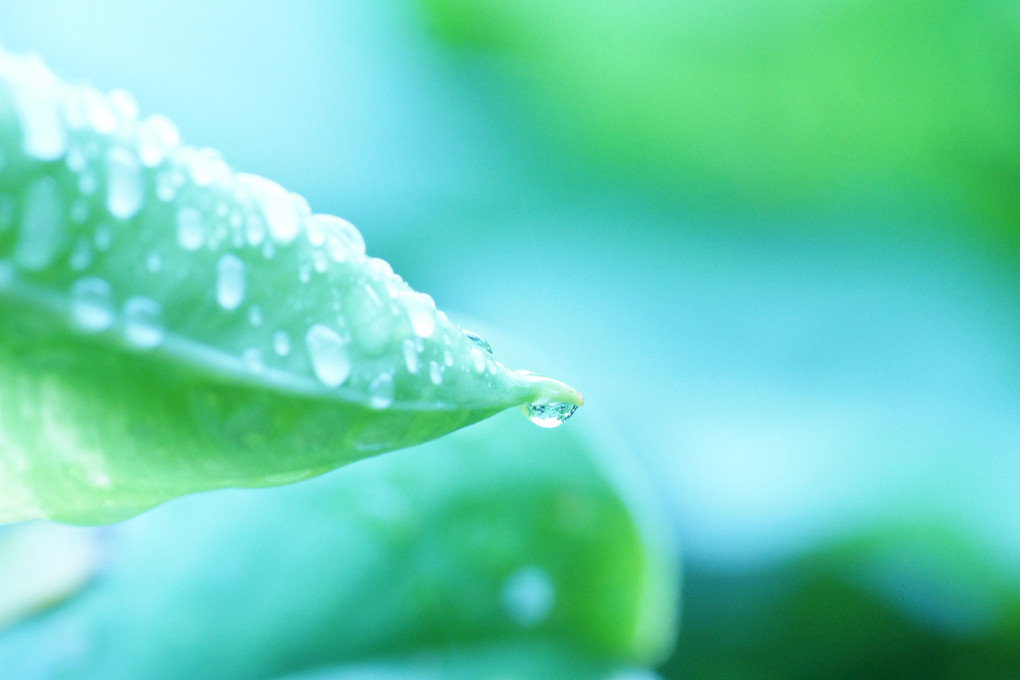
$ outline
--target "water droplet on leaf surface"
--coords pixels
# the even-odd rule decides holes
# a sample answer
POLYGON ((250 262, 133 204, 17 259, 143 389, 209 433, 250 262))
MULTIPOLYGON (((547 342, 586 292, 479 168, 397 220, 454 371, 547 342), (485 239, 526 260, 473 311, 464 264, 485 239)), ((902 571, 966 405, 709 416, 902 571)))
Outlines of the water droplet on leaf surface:
POLYGON ((524 628, 536 625, 546 619, 552 610, 555 599, 555 587, 548 573, 542 568, 535 566, 529 566, 520 569, 507 578, 503 585, 501 592, 502 603, 509 617, 524 628))
POLYGON ((329 387, 336 387, 344 383, 350 375, 352 368, 352 364, 346 343, 337 332, 321 324, 315 324, 309 328, 304 339, 315 374, 323 384, 329 387))
POLYGON ((492 347, 485 338, 478 334, 468 330, 462 330, 463 333, 466 338, 476 346, 490 354, 493 353, 492 347))
POLYGON ((108 282, 97 277, 88 277, 77 280, 71 287, 72 304, 71 311, 74 322, 81 328, 88 331, 97 332, 107 329, 113 324, 115 317, 112 299, 112 288, 108 282))

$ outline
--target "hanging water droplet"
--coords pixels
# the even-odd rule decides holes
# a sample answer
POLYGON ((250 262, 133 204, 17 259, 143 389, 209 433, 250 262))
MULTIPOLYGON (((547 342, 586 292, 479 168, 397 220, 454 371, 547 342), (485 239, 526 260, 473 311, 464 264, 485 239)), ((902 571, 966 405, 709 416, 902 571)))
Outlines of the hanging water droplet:
POLYGON ((429 372, 431 382, 437 386, 441 384, 443 378, 442 374, 442 370, 438 362, 434 361, 430 361, 429 372))
POLYGON ((108 282, 97 277, 86 277, 73 282, 71 289, 71 315, 75 324, 84 330, 95 332, 106 330, 114 323, 115 317, 112 288, 108 282))
POLYGON ((309 328, 304 339, 315 374, 324 385, 331 387, 336 387, 344 383, 350 375, 352 366, 347 344, 335 330, 320 324, 315 324, 309 328))
POLYGON ((468 330, 462 330, 463 335, 472 343, 489 354, 493 353, 492 347, 485 338, 478 334, 468 330))
POLYGON ((523 627, 531 627, 540 623, 548 617, 552 610, 555 600, 555 588, 551 578, 545 570, 536 566, 528 566, 520 569, 507 578, 501 589, 501 600, 507 614, 514 622, 523 627))
POLYGON ((236 309, 244 299, 246 290, 245 265, 237 256, 228 253, 221 256, 217 263, 217 279, 216 288, 217 300, 221 307, 227 310, 236 309))
POLYGON ((291 340, 289 335, 286 331, 278 330, 273 335, 273 348, 277 355, 283 357, 289 355, 291 348, 291 340))
POLYGON ((139 296, 131 298, 125 302, 123 309, 125 324, 125 336, 130 343, 141 348, 152 348, 161 344, 165 336, 165 331, 162 324, 162 308, 159 303, 151 299, 139 296))
POLYGON ((176 218, 177 236, 178 243, 186 250, 193 251, 198 249, 204 244, 203 222, 202 215, 197 208, 190 206, 183 206, 178 210, 176 218))
POLYGON ((571 417, 577 411, 578 405, 562 402, 548 402, 544 403, 533 403, 522 406, 522 410, 531 421, 540 427, 549 428, 557 427, 571 417))
POLYGON ((25 269, 36 271, 44 268, 51 263, 61 248, 64 237, 62 207, 56 181, 51 177, 41 177, 33 182, 26 192, 18 239, 13 255, 16 264, 25 269))
POLYGON ((394 402, 394 382, 392 373, 381 373, 371 382, 368 389, 369 393, 369 406, 374 409, 383 409, 388 407, 394 402))

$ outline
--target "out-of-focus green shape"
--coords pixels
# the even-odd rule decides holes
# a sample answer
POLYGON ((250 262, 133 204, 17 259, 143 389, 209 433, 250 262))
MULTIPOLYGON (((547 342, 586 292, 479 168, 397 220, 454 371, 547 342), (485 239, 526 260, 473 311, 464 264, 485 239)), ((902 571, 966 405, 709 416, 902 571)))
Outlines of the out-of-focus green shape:
POLYGON ((706 565, 691 565, 686 572, 685 625, 675 655, 659 669, 665 678, 704 680, 722 677, 753 680, 773 679, 942 677, 963 680, 1010 680, 1020 666, 1020 577, 1015 564, 991 562, 978 539, 944 526, 890 523, 888 528, 824 546, 805 556, 766 567, 742 570, 715 570, 706 565))
POLYGON ((661 680, 658 675, 648 670, 615 666, 594 660, 576 652, 548 644, 511 643, 431 651, 385 661, 321 669, 310 672, 287 676, 278 680, 503 680, 510 677, 519 680, 550 680, 560 678, 574 680, 661 680))
POLYGON ((518 415, 508 413, 421 447, 358 463, 337 474, 259 492, 238 490, 189 496, 102 531, 109 546, 108 567, 89 586, 59 607, 19 623, 0 635, 0 667, 11 677, 54 678, 266 678, 344 663, 367 663, 420 652, 500 643, 546 645, 583 657, 592 668, 651 664, 661 659, 673 642, 678 572, 669 537, 648 491, 633 475, 627 452, 582 438, 577 426, 553 431, 519 427, 518 415))
POLYGON ((63 83, 36 58, 0 54, 0 522, 42 517, 86 524, 119 520, 184 493, 228 486, 269 486, 308 477, 364 457, 426 441, 514 406, 535 402, 581 404, 581 394, 557 381, 508 369, 466 337, 426 295, 414 291, 382 260, 366 256, 362 236, 351 224, 330 215, 313 215, 304 199, 263 178, 232 171, 215 151, 182 146, 174 125, 158 115, 140 120, 131 95, 63 83))
POLYGON ((987 236, 1020 245, 1020 220, 1014 193, 1020 174, 1020 95, 1020 14, 1012 3, 991 1, 859 0, 838 3, 797 0, 757 3, 738 0, 680 2, 653 0, 626 3, 578 0, 423 0, 436 34, 448 43, 499 54, 498 63, 517 85, 506 97, 547 120, 553 135, 593 152, 600 171, 681 194, 716 208, 781 210, 828 207, 845 200, 868 203, 895 195, 912 202, 943 201, 942 208, 961 204, 989 223, 987 236))

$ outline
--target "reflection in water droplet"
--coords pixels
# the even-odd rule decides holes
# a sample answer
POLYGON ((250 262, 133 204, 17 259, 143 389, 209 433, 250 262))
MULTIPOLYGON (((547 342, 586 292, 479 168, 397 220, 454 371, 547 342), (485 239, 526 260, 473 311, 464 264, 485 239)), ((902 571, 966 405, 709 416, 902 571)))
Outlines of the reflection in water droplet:
POLYGON ((78 280, 71 286, 71 313, 74 323, 84 330, 95 332, 105 330, 111 326, 115 319, 112 288, 109 283, 102 279, 95 277, 87 277, 78 280))
POLYGON ((22 268, 35 271, 42 269, 51 263, 61 247, 63 220, 62 207, 56 181, 51 177, 41 177, 31 184, 26 193, 18 239, 13 255, 15 262, 22 268))
POLYGON ((160 304, 153 300, 143 297, 132 297, 124 303, 125 334, 129 343, 142 348, 153 348, 164 342, 165 332, 162 323, 162 309, 160 304))
POLYGON ((333 329, 320 324, 315 324, 309 328, 305 337, 305 341, 315 374, 323 384, 329 387, 337 387, 346 381, 350 375, 352 367, 351 361, 346 343, 333 329))
POLYGON ((282 357, 288 355, 291 350, 291 340, 289 334, 285 331, 279 330, 273 333, 273 347, 276 354, 282 357))
POLYGON ((415 343, 412 339, 408 338, 403 341, 403 354, 408 372, 415 374, 419 371, 420 365, 418 350, 415 343))
POLYGON ((132 152, 125 148, 116 145, 108 150, 105 157, 107 177, 107 195, 106 204, 110 214, 119 219, 129 219, 138 213, 143 203, 143 186, 139 162, 132 152))
POLYGON ((490 354, 493 353, 492 347, 485 338, 478 334, 464 329, 462 332, 467 339, 479 348, 490 354))
POLYGON ((177 211, 176 222, 178 243, 186 250, 193 251, 199 249, 203 244, 204 240, 202 215, 197 208, 190 206, 183 206, 177 211))
POLYGON ((574 404, 559 402, 548 402, 544 403, 533 403, 522 406, 522 410, 531 421, 540 427, 549 428, 558 427, 575 413, 578 407, 574 404))
POLYGON ((394 402, 394 382, 392 373, 381 373, 369 384, 369 404, 372 409, 383 409, 388 407, 394 402))
POLYGON ((217 263, 217 300, 221 307, 227 310, 236 309, 244 299, 246 286, 245 277, 245 265, 237 256, 228 253, 221 256, 217 263))
POLYGON ((548 573, 542 568, 535 566, 528 566, 520 569, 507 578, 501 589, 501 600, 507 615, 521 627, 530 627, 536 625, 546 619, 551 612, 555 601, 555 587, 548 573))

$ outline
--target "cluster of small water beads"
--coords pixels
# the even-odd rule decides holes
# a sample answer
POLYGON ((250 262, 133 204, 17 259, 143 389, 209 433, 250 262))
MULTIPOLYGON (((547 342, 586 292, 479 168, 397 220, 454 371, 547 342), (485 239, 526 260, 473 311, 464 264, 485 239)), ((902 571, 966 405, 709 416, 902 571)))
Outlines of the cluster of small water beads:
MULTIPOLYGON (((333 263, 363 261, 373 281, 383 283, 383 295, 367 282, 351 294, 371 311, 383 306, 388 293, 393 314, 402 309, 414 334, 400 343, 403 365, 411 375, 426 370, 429 382, 438 387, 455 361, 450 349, 423 359, 424 341, 435 333, 438 319, 448 328, 448 321, 428 296, 410 290, 384 261, 365 257, 364 241, 356 228, 347 221, 328 215, 312 215, 305 200, 265 178, 241 173, 235 175, 215 150, 182 147, 174 124, 159 115, 137 121, 138 107, 128 93, 116 91, 105 97, 91 88, 70 88, 59 83, 40 63, 33 62, 11 79, 12 67, 0 54, 0 75, 24 85, 26 71, 32 84, 12 88, 22 129, 22 150, 27 157, 42 161, 63 160, 74 175, 80 196, 72 201, 68 213, 71 223, 84 224, 92 217, 88 199, 105 183, 105 209, 114 222, 130 221, 146 207, 146 170, 154 171, 154 196, 166 204, 175 200, 188 184, 195 187, 234 186, 255 200, 258 211, 244 214, 221 200, 210 210, 179 201, 174 214, 176 242, 183 251, 215 250, 231 233, 210 232, 207 219, 230 225, 233 246, 260 246, 265 260, 304 232, 312 248, 311 263, 301 266, 300 281, 307 284, 314 272, 324 274, 333 263)), ((126 341, 139 348, 155 348, 164 342, 163 306, 151 297, 136 295, 126 299, 117 315, 114 288, 100 276, 82 276, 71 284, 71 317, 78 327, 91 332, 106 331, 121 320, 126 341)), ((65 221, 59 188, 51 176, 34 180, 24 192, 21 227, 13 258, 22 270, 39 271, 47 267, 63 248, 65 221)), ((355 366, 349 347, 351 339, 341 317, 338 326, 311 322, 303 338, 312 370, 321 384, 331 388, 349 383, 355 366)), ((246 303, 249 271, 243 259, 227 251, 215 260, 215 299, 220 308, 230 313, 246 303)), ((68 261, 72 271, 85 273, 93 261, 93 251, 108 251, 114 239, 111 223, 99 221, 91 238, 76 237, 68 261)), ((368 402, 372 408, 387 408, 394 400, 395 370, 383 369, 365 380, 368 402)), ((565 421, 577 407, 563 403, 537 403, 523 407, 530 420, 546 428, 565 421)), ((464 332, 471 344, 469 365, 477 374, 495 374, 505 367, 491 360, 492 349, 480 335, 464 332)), ((382 352, 393 337, 392 321, 374 336, 361 329, 360 344, 369 355, 382 352)), ((290 357, 294 345, 289 333, 279 329, 271 332, 271 350, 279 357, 290 357)), ((257 374, 267 368, 262 351, 252 346, 240 351, 244 367, 257 374)), ((153 250, 144 257, 147 271, 156 275, 164 269, 164 257, 153 250)), ((264 319, 261 308, 253 304, 246 310, 250 326, 259 327, 264 319)), ((1 261, 5 280, 16 276, 9 264, 1 261)))

